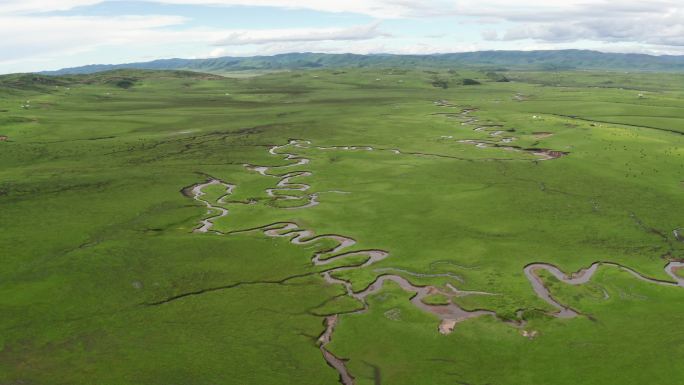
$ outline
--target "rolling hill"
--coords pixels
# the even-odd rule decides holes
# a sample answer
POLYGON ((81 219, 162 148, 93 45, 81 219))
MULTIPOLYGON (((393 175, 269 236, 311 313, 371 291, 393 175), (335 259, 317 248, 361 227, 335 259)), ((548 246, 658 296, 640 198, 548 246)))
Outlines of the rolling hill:
POLYGON ((266 71, 317 68, 358 68, 389 67, 412 68, 421 67, 444 68, 459 66, 533 70, 566 70, 570 69, 589 70, 654 71, 663 71, 678 72, 684 71, 684 56, 656 56, 641 54, 606 53, 586 50, 551 50, 547 51, 489 51, 427 55, 404 55, 376 54, 370 55, 307 53, 290 53, 271 56, 237 57, 227 57, 203 59, 165 59, 146 62, 119 64, 98 64, 40 72, 47 75, 86 74, 116 69, 186 70, 213 73, 262 70, 266 71))

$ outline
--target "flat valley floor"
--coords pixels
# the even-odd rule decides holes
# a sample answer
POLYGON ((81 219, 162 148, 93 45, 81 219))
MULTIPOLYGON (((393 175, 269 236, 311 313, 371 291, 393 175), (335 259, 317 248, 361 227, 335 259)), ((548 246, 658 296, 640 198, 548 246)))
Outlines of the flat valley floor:
POLYGON ((196 385, 223 384, 408 384, 515 385, 684 384, 684 108, 684 76, 674 74, 574 72, 508 72, 503 75, 471 70, 345 69, 284 72, 237 78, 187 72, 118 71, 78 76, 9 75, 0 77, 0 251, 0 384, 196 385))

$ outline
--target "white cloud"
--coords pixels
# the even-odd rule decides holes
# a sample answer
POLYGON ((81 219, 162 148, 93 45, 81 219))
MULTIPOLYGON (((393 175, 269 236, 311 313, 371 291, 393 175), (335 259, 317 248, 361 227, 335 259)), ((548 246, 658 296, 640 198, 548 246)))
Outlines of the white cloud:
POLYGON ((409 0, 149 0, 155 2, 171 4, 183 4, 225 6, 255 6, 297 9, 306 9, 325 12, 340 13, 346 12, 366 15, 381 19, 387 19, 419 16, 438 15, 445 9, 451 9, 452 0, 427 0, 423 1, 409 0))
POLYGON ((508 0, 329 0, 325 1, 319 0, 146 0, 159 3, 219 6, 236 6, 269 7, 293 9, 306 9, 324 12, 342 13, 343 12, 367 15, 378 19, 450 16, 465 16, 522 22, 529 21, 552 21, 576 17, 586 17, 590 16, 608 18, 620 17, 650 13, 662 13, 674 9, 683 9, 684 7, 680 0, 508 0))
MULTIPOLYGON (((583 40, 609 42, 629 42, 658 45, 684 46, 684 4, 663 1, 647 2, 615 2, 597 1, 590 8, 585 5, 576 5, 560 8, 556 11, 534 15, 521 13, 509 15, 505 20, 516 24, 505 30, 501 39, 507 41, 529 39, 545 42, 570 42, 583 40)), ((483 36, 490 40, 497 40, 498 35, 483 36)))
POLYGON ((97 4, 102 2, 105 0, 2 0, 0 3, 0 15, 33 13, 44 12, 69 10, 81 6, 85 6, 97 4))
POLYGON ((346 28, 301 29, 280 29, 258 30, 248 30, 232 31, 225 37, 213 43, 213 45, 220 46, 236 45, 259 44, 263 44, 279 42, 299 42, 322 41, 346 41, 365 40, 388 35, 378 30, 379 22, 375 22, 370 24, 354 26, 346 28))
POLYGON ((215 58, 223 56, 226 56, 228 51, 224 48, 220 47, 218 48, 212 49, 207 56, 210 58, 215 58))
MULTIPOLYGON (((460 0, 360 0, 334 1, 305 0, 150 0, 165 3, 228 6, 242 5, 308 9, 327 12, 347 12, 367 15, 380 19, 404 18, 455 17, 468 20, 476 24, 493 23, 504 23, 509 26, 500 32, 490 28, 482 34, 483 39, 508 41, 530 39, 548 43, 573 42, 585 40, 604 42, 631 42, 675 47, 684 45, 684 3, 680 0, 460 0)), ((241 36, 235 36, 237 42, 241 36)))
POLYGON ((114 62, 139 61, 151 59, 148 52, 157 52, 159 58, 165 57, 158 52, 168 52, 175 49, 177 53, 171 55, 180 57, 199 56, 217 57, 228 54, 228 50, 219 47, 204 55, 200 54, 203 47, 218 46, 250 46, 263 47, 273 43, 287 44, 295 51, 297 43, 323 41, 360 41, 388 35, 380 31, 378 22, 344 28, 256 30, 233 30, 202 28, 180 28, 187 22, 186 18, 175 16, 124 16, 112 17, 90 16, 38 16, 34 15, 6 16, 0 14, 0 36, 11 36, 11 38, 0 39, 0 72, 25 71, 54 68, 62 64, 48 64, 65 62, 65 58, 91 57, 88 62, 79 61, 71 65, 107 63, 110 57, 121 57, 114 62), (94 55, 102 51, 105 55, 94 55))
POLYGON ((465 51, 480 49, 585 48, 628 52, 677 53, 684 51, 684 1, 678 0, 357 0, 140 0, 155 3, 229 7, 234 6, 267 7, 287 9, 304 9, 332 13, 350 13, 369 16, 377 20, 396 19, 379 26, 379 22, 348 27, 310 28, 303 19, 301 27, 272 29, 234 29, 199 27, 202 18, 194 20, 191 28, 185 17, 169 15, 120 16, 56 16, 47 12, 72 10, 71 15, 78 14, 77 7, 118 0, 0 0, 0 71, 37 69, 44 68, 45 63, 54 63, 47 66, 87 64, 83 60, 94 62, 120 62, 142 60, 170 55, 185 57, 281 53, 295 51, 376 53, 427 53, 465 51), (395 37, 385 33, 385 29, 395 33, 395 37), (20 63, 35 63, 31 67, 20 63))
POLYGON ((168 34, 172 31, 164 32, 158 28, 178 25, 184 22, 185 18, 174 16, 146 16, 96 17, 76 17, 54 16, 47 17, 25 16, 0 16, 0 36, 7 37, 0 39, 0 62, 10 61, 25 58, 45 57, 54 54, 71 54, 90 50, 96 47, 111 45, 124 45, 157 38, 162 34, 168 34))
POLYGON ((489 29, 487 30, 482 31, 481 35, 483 39, 492 41, 499 40, 498 33, 496 30, 489 29))

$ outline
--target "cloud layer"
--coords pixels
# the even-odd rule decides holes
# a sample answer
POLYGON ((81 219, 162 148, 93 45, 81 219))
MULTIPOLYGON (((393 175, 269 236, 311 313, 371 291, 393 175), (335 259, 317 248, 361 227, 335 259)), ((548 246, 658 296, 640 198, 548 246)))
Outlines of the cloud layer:
POLYGON ((227 36, 213 43, 216 46, 232 46, 254 44, 265 44, 283 42, 293 42, 332 41, 347 41, 366 40, 384 36, 389 36, 389 34, 380 32, 379 28, 380 22, 375 22, 367 25, 360 25, 347 28, 300 29, 289 29, 281 30, 277 29, 263 30, 244 30, 229 32, 227 36))
POLYGON ((452 9, 453 1, 443 0, 428 0, 424 1, 406 0, 151 0, 159 3, 176 4, 208 5, 213 6, 255 6, 294 9, 305 9, 323 12, 362 14, 380 19, 387 19, 436 15, 440 14, 443 9, 452 9))
POLYGON ((673 0, 387 0, 137 0, 149 12, 137 15, 117 14, 102 17, 80 11, 117 0, 0 0, 0 72, 21 69, 53 68, 64 64, 73 65, 95 62, 121 62, 147 59, 169 55, 188 57, 198 56, 266 54, 294 51, 427 53, 487 49, 591 48, 612 51, 667 53, 684 53, 684 1, 673 0), (171 8, 163 5, 183 6, 227 12, 237 7, 261 10, 266 13, 290 15, 283 10, 305 10, 323 15, 339 15, 339 20, 355 20, 339 25, 307 24, 310 20, 289 20, 286 27, 253 29, 210 26, 181 14, 165 14, 171 8))
MULTIPOLYGON (((545 12, 536 13, 516 12, 504 16, 494 12, 488 16, 516 24, 503 32, 501 39, 507 41, 530 39, 545 42, 572 42, 582 40, 588 40, 606 42, 628 42, 668 46, 684 46, 684 3, 668 1, 619 1, 595 1, 591 3, 566 4, 548 8, 545 12)), ((499 37, 489 35, 490 40, 495 40, 499 37)))

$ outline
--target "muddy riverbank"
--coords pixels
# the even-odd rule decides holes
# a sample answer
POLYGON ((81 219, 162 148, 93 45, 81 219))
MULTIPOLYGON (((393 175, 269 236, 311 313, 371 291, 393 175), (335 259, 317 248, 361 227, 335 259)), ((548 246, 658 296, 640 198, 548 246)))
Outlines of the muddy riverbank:
POLYGON ((589 267, 570 274, 566 274, 553 265, 545 263, 535 263, 527 265, 524 269, 525 275, 538 297, 557 309, 552 315, 558 318, 574 318, 581 314, 578 311, 560 303, 557 299, 554 298, 537 273, 542 270, 546 271, 562 282, 569 285, 580 285, 588 283, 600 266, 608 266, 620 269, 628 272, 636 278, 643 281, 664 286, 677 286, 684 287, 684 278, 679 277, 675 274, 676 270, 684 267, 684 263, 680 262, 669 262, 665 267, 665 272, 673 278, 673 282, 660 280, 647 277, 627 267, 615 263, 607 262, 595 262, 589 267))

